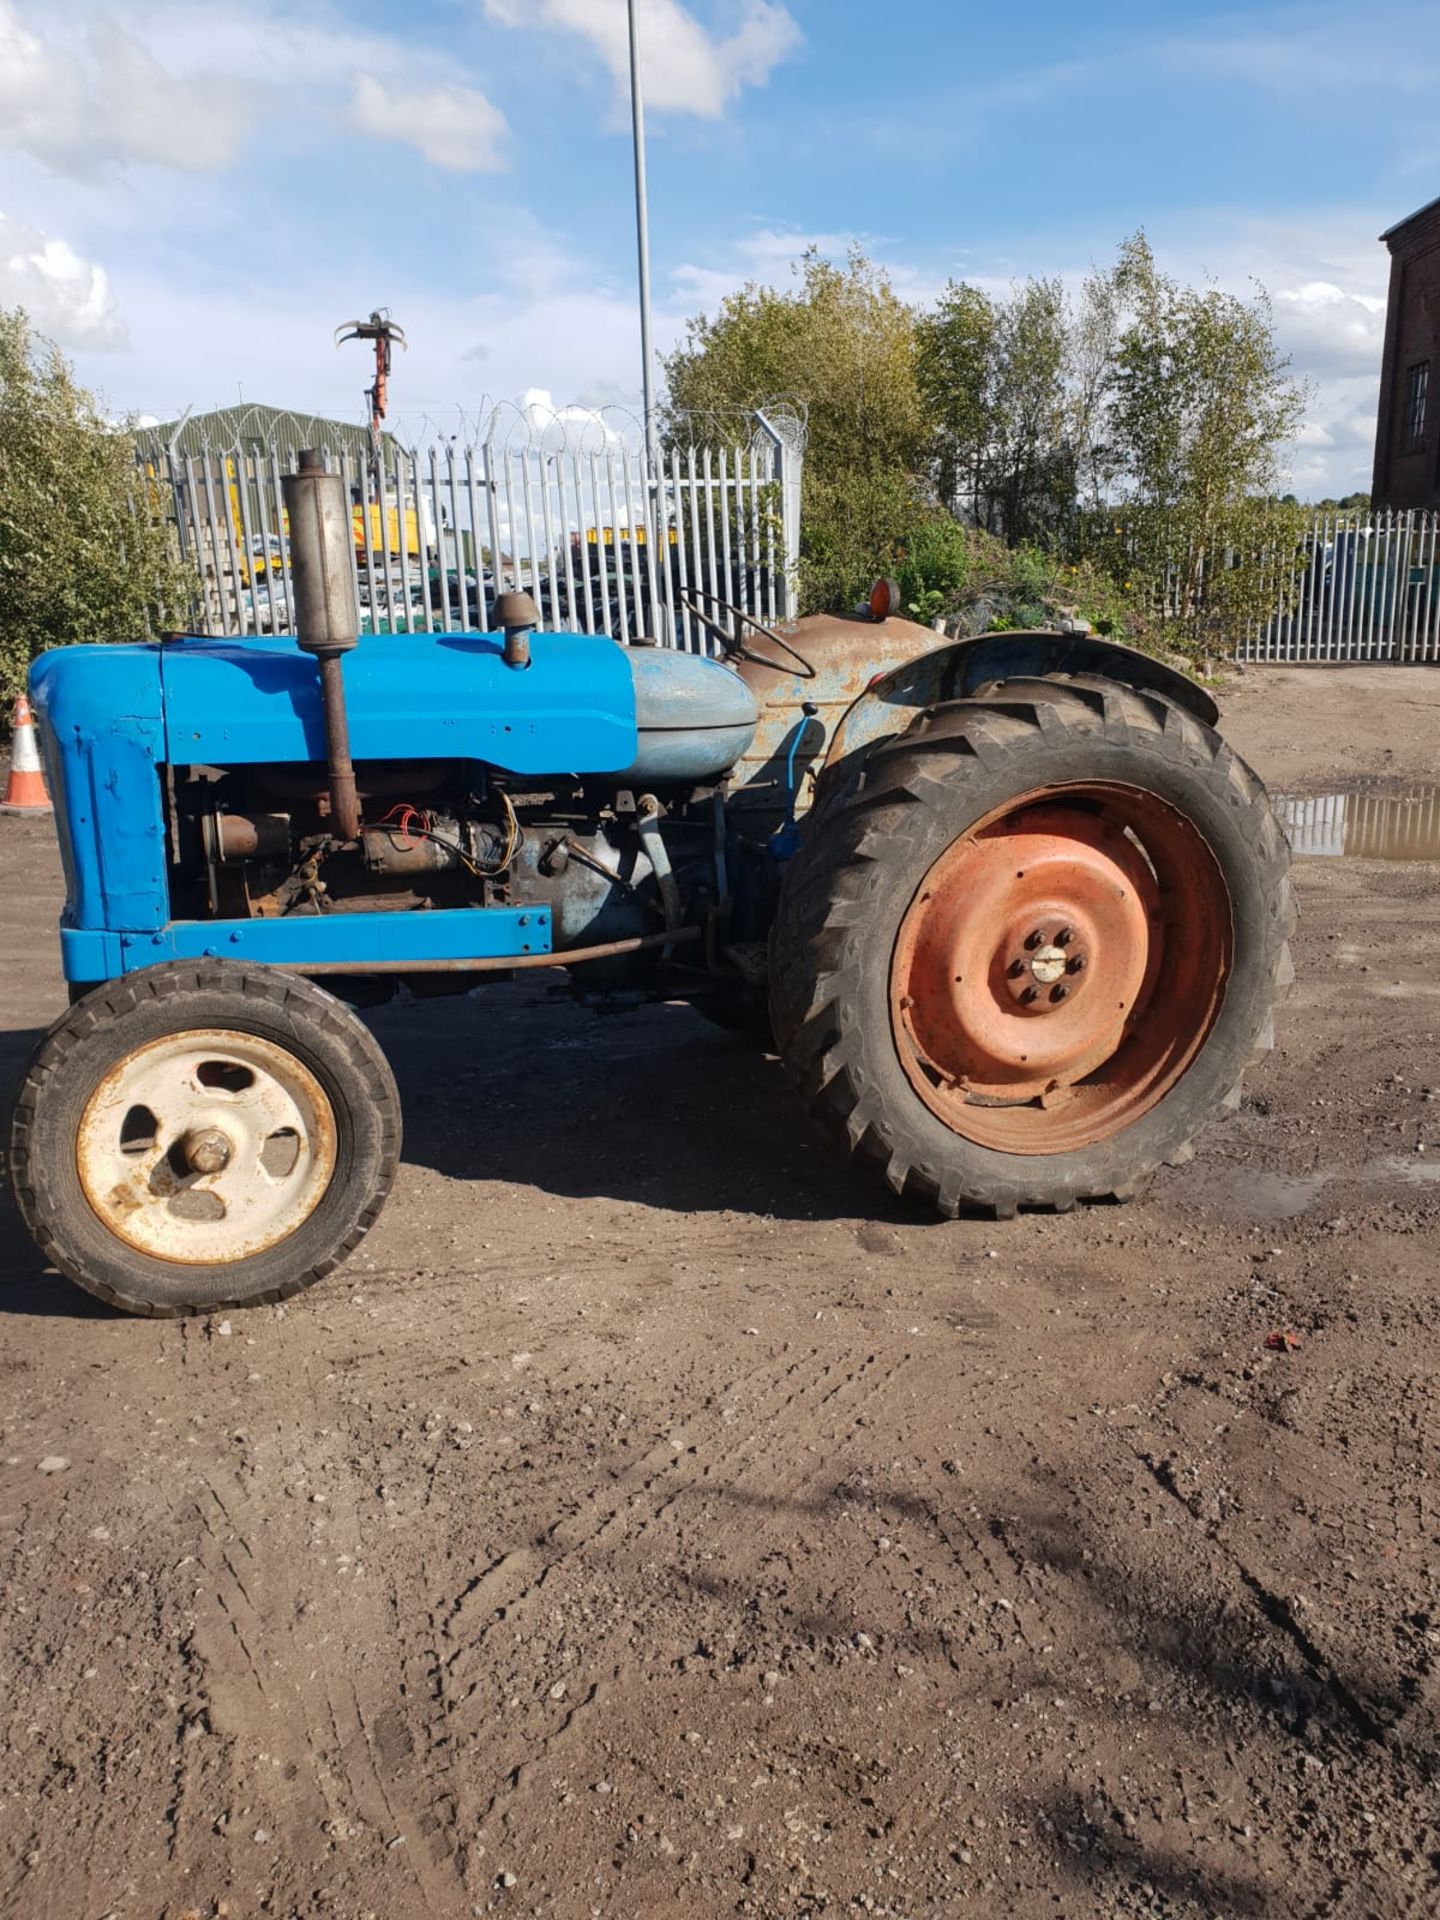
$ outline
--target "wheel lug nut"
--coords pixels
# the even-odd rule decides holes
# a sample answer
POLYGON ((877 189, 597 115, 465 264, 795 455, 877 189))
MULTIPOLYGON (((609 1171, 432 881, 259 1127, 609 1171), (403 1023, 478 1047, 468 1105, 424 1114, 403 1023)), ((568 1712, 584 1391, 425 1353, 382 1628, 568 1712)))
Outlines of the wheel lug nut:
POLYGON ((1074 930, 1067 925, 1062 927, 1055 936, 1055 944, 1061 947, 1067 947, 1074 938, 1074 930))
POLYGON ((1073 974, 1077 974, 1083 971, 1087 965, 1086 957, 1082 954, 1075 954, 1069 958, 1066 970, 1073 974))
POLYGON ((1052 990, 1050 995, 1051 1001, 1057 1003, 1064 1000, 1068 994, 1069 988, 1062 983, 1055 986, 1052 990))
POLYGON ((1042 930, 1036 929, 1027 935, 1024 942, 1026 949, 1034 950, 1043 944, 1044 936, 1042 930))

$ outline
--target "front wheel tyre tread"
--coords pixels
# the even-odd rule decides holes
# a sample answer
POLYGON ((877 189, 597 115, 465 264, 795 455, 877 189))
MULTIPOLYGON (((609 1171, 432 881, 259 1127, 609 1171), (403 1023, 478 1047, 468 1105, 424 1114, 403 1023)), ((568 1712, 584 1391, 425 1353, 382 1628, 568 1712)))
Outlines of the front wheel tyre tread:
POLYGON ((322 1280, 346 1259, 377 1220, 395 1177, 402 1143, 400 1103, 393 1076, 378 1042, 348 1009, 303 976, 221 961, 165 963, 104 983, 76 1002, 42 1037, 21 1083, 12 1109, 7 1156, 12 1191, 21 1218, 47 1260, 87 1293, 127 1313, 148 1317, 172 1317, 283 1301, 322 1280), (139 1253, 108 1231, 85 1197, 75 1162, 78 1117, 104 1074, 146 1041, 211 1026, 225 1027, 271 1040, 293 1052, 323 1084, 336 1117, 337 1166, 315 1210, 285 1238, 257 1255, 217 1265, 191 1266, 139 1253))

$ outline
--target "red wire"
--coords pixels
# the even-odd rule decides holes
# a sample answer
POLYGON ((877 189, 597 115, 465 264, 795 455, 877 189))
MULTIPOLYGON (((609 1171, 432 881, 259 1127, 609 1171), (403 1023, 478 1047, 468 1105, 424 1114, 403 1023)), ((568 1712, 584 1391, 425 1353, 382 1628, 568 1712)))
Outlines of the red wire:
POLYGON ((431 815, 416 808, 410 803, 397 803, 376 823, 382 827, 397 814, 401 817, 392 832, 400 841, 406 851, 412 850, 415 843, 411 836, 412 824, 418 820, 420 824, 415 830, 423 837, 431 837, 431 815))

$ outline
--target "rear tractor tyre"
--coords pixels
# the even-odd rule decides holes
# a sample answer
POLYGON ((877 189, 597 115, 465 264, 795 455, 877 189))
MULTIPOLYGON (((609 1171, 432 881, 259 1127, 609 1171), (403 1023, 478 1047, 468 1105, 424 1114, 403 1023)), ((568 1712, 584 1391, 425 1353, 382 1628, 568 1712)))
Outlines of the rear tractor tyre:
POLYGON ((18 1092, 10 1127, 9 1170, 18 1210, 43 1252, 71 1281, 132 1314, 171 1316, 278 1301, 322 1279, 348 1255, 377 1218, 394 1177, 400 1146, 400 1108, 393 1077, 378 1044, 352 1012, 307 979, 273 969, 204 961, 157 965, 100 986, 76 1002, 42 1039, 18 1092))
POLYGON ((1273 1044, 1273 1010, 1291 977, 1288 943, 1294 923, 1288 848, 1261 783, 1218 735, 1162 696, 1117 685, 1011 681, 926 713, 904 736, 878 743, 832 804, 818 810, 786 877, 771 945, 771 1008, 779 1052, 812 1113, 843 1149, 901 1193, 926 1200, 947 1216, 974 1209, 1008 1218, 1019 1206, 1065 1210, 1080 1200, 1130 1197, 1160 1165, 1188 1158, 1195 1133, 1238 1102, 1241 1074, 1273 1044))

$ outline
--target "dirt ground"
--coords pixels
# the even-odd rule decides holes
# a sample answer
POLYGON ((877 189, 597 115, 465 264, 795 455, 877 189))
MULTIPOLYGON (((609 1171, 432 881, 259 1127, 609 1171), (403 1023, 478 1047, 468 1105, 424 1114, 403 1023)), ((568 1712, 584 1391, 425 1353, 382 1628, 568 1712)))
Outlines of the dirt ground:
MULTIPOLYGON (((0 1565, 0 1913, 8 1917, 340 1916, 340 1920, 751 1915, 1355 1917, 1440 1914, 1439 1183, 1440 867, 1315 858, 1299 864, 1298 985, 1243 1111, 1136 1204, 1055 1218, 937 1224, 863 1190, 806 1136, 776 1064, 677 1007, 599 1019, 531 987, 377 1015, 407 1098, 407 1163, 385 1218, 349 1268, 289 1306, 171 1324, 117 1318, 43 1271, 8 1211, 0 1225, 0 1565)), ((1252 671, 1226 693, 1227 732, 1275 788, 1318 793, 1355 776, 1440 778, 1440 673, 1252 671)), ((48 825, 0 820, 0 1004, 7 1079, 63 1001, 51 934, 60 888, 48 825)))

